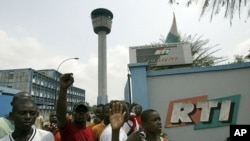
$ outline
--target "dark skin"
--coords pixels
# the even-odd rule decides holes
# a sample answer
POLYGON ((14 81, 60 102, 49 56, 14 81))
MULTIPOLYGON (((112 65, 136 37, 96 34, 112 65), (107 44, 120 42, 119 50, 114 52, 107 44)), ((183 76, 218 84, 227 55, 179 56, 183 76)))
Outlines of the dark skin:
MULTIPOLYGON (((16 94, 15 95, 13 98, 11 103, 9 103, 13 106, 15 103, 16 102, 20 100, 31 99, 32 99, 30 95, 28 93, 24 92, 20 92, 16 94)), ((11 113, 9 113, 9 115, 5 117, 6 119, 11 120, 12 120, 10 116, 11 113)))
POLYGON ((117 102, 115 103, 113 103, 111 108, 109 110, 109 118, 112 129, 112 141, 118 141, 119 139, 119 133, 120 129, 124 122, 126 114, 126 112, 123 112, 123 105, 121 103, 117 102))
MULTIPOLYGON (((57 107, 56 110, 58 122, 58 127, 61 128, 65 127, 65 126, 67 122, 66 114, 67 112, 67 90, 74 82, 73 73, 67 73, 63 75, 62 76, 60 79, 60 91, 57 103, 57 107)), ((83 128, 86 127, 86 123, 88 116, 88 112, 81 112, 84 110, 77 110, 73 112, 73 121, 77 127, 83 128)), ((79 108, 81 108, 80 106, 79 108)))
POLYGON ((95 117, 94 121, 96 124, 101 122, 103 120, 104 116, 104 107, 102 106, 97 106, 96 110, 95 111, 96 119, 95 117))
POLYGON ((49 121, 50 119, 50 127, 49 125, 46 129, 45 127, 44 130, 47 130, 53 133, 54 134, 56 134, 58 131, 57 121, 56 112, 54 111, 53 110, 50 114, 49 121))
POLYGON ((152 141, 159 141, 161 140, 159 134, 161 133, 162 129, 161 118, 158 112, 154 111, 155 112, 151 112, 149 118, 148 116, 148 120, 146 122, 142 122, 142 124, 143 128, 146 133, 146 139, 152 141))
POLYGON ((58 127, 62 128, 65 127, 65 126, 67 122, 66 114, 67 112, 67 90, 73 83, 74 82, 73 73, 66 73, 68 74, 64 74, 60 79, 60 91, 57 103, 56 111, 57 115, 58 123, 58 127))
MULTIPOLYGON (((157 111, 153 110, 154 111, 151 111, 147 117, 146 121, 143 121, 142 124, 143 130, 146 134, 146 138, 144 138, 148 141, 161 141, 161 139, 159 135, 161 132, 162 128, 161 119, 159 113, 157 111)), ((141 141, 142 137, 142 134, 140 134, 140 130, 139 132, 133 133, 132 134, 128 136, 127 141, 141 141)))
POLYGON ((87 112, 85 107, 81 106, 79 106, 73 113, 73 120, 74 118, 73 122, 79 127, 84 127, 86 126, 86 122, 89 116, 89 113, 87 112))
POLYGON ((138 104, 137 104, 134 109, 136 115, 139 116, 141 115, 142 110, 142 106, 138 104))
POLYGON ((15 140, 20 141, 27 141, 31 136, 33 132, 33 130, 32 126, 34 123, 38 115, 37 108, 36 104, 31 100, 21 100, 17 102, 16 101, 13 105, 13 109, 11 114, 10 114, 12 119, 14 120, 15 128, 14 133, 13 131, 12 136, 15 140))

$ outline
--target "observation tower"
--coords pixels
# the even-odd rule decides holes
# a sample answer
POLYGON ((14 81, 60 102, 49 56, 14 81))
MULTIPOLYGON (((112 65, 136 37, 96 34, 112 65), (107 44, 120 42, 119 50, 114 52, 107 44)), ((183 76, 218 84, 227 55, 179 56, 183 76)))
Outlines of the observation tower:
POLYGON ((101 8, 100 8, 93 10, 91 13, 91 17, 92 21, 93 29, 96 34, 98 34, 98 91, 97 104, 105 104, 108 102, 107 89, 107 69, 106 42, 106 36, 111 32, 111 28, 113 16, 112 12, 107 9, 101 8))

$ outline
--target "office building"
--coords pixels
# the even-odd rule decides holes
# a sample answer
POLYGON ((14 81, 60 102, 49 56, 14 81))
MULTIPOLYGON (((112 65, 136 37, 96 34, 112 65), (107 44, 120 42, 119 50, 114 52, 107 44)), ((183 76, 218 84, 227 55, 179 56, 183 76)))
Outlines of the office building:
MULTIPOLYGON (((33 99, 37 104, 40 112, 45 113, 49 112, 54 109, 58 94, 59 94, 59 84, 60 76, 62 75, 61 73, 57 71, 52 69, 44 70, 35 70, 31 68, 25 68, 23 69, 18 69, 0 70, 0 86, 12 89, 16 89, 22 91, 26 91, 31 94, 31 95, 33 99)), ((86 90, 72 86, 68 89, 68 95, 67 99, 68 105, 68 111, 71 111, 74 104, 74 103, 79 102, 85 102, 85 91, 86 90)), ((1 94, 0 96, 4 96, 6 92, 1 94)), ((14 93, 9 93, 8 95, 10 96, 14 93)), ((10 106, 10 104, 6 102, 6 105, 10 106)))

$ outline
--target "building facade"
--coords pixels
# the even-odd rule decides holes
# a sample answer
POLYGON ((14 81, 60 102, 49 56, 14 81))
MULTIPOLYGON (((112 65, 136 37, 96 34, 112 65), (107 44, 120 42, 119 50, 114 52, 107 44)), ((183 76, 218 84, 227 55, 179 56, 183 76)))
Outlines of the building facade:
POLYGON ((144 109, 156 109, 160 114, 163 127, 163 132, 167 133, 167 137, 171 140, 176 141, 188 140, 197 141, 224 141, 229 136, 230 130, 230 125, 250 125, 250 115, 249 111, 250 89, 250 62, 238 63, 206 67, 188 68, 181 68, 169 69, 158 71, 152 71, 148 70, 148 63, 139 63, 129 64, 131 84, 131 95, 129 96, 130 93, 125 93, 125 97, 126 101, 130 101, 140 103, 144 109))
MULTIPOLYGON (((0 85, 1 87, 5 87, 11 89, 16 89, 21 91, 25 91, 31 94, 31 95, 33 99, 37 104, 39 108, 39 111, 43 113, 43 114, 51 111, 54 110, 56 101, 59 93, 59 84, 60 76, 62 75, 61 73, 57 71, 52 69, 44 70, 35 70, 31 68, 25 68, 23 69, 18 69, 0 70, 0 85)), ((68 111, 71 111, 74 104, 74 103, 79 102, 85 102, 85 91, 86 90, 72 86, 68 89, 67 101, 68 103, 68 111)), ((6 103, 7 106, 10 103, 6 103)), ((4 96, 4 93, 1 95, 4 96)))

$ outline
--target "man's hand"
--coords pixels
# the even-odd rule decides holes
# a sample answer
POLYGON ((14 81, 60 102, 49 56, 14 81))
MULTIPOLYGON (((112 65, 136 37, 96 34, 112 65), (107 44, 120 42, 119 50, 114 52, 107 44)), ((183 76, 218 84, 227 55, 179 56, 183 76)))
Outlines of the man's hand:
POLYGON ((52 122, 50 129, 51 132, 55 135, 59 130, 57 124, 53 123, 52 122))
POLYGON ((109 109, 109 115, 110 123, 113 131, 114 130, 119 130, 122 126, 124 122, 124 118, 126 114, 126 112, 123 112, 123 107, 122 103, 118 102, 115 103, 114 102, 111 106, 113 107, 109 109))
POLYGON ((66 89, 70 87, 73 83, 74 82, 73 73, 65 73, 67 74, 63 74, 60 79, 60 86, 62 89, 66 89))

